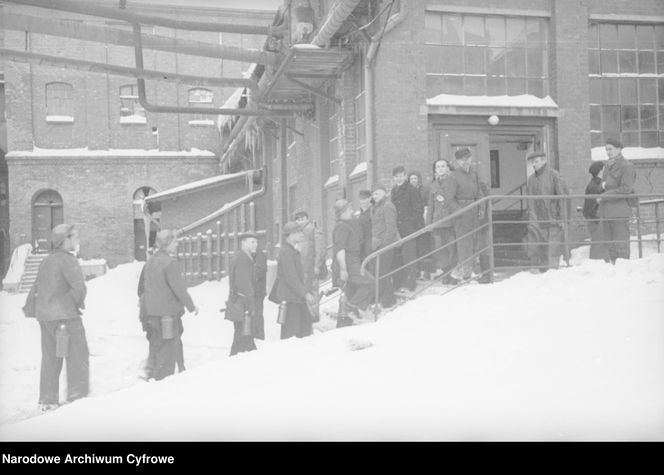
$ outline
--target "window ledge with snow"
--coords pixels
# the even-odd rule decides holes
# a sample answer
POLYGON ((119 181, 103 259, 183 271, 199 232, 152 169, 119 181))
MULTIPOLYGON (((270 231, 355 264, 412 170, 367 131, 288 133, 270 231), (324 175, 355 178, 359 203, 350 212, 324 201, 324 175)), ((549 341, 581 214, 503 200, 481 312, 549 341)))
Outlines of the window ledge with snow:
POLYGON ((132 115, 130 116, 124 116, 120 117, 120 123, 123 124, 138 124, 138 125, 147 123, 147 121, 146 117, 138 115, 132 115))
POLYGON ((192 126, 212 126, 214 125, 214 121, 210 119, 196 119, 194 120, 190 120, 189 119, 188 124, 192 126))
POLYGON ((366 161, 358 164, 353 170, 349 176, 350 179, 354 179, 361 176, 366 174, 367 170, 367 163, 366 161))
POLYGON ((324 185, 324 188, 330 188, 338 184, 339 182, 339 176, 338 174, 330 177, 329 178, 324 185))
POLYGON ((58 115, 47 115, 46 118, 46 122, 52 124, 70 124, 74 123, 74 119, 72 116, 58 115))
MULTIPOLYGON (((664 147, 626 147, 622 149, 622 154, 625 159, 632 161, 657 160, 664 160, 664 147)), ((609 159, 604 146, 600 146, 591 148, 591 161, 604 161, 609 159)))

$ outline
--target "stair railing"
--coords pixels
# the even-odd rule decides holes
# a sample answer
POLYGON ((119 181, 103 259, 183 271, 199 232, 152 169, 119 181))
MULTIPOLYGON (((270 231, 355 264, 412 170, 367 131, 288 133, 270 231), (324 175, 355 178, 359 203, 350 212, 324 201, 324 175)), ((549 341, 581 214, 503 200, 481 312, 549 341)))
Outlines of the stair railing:
MULTIPOLYGON (((563 248, 563 255, 566 267, 571 265, 569 257, 573 248, 591 245, 611 245, 618 241, 596 240, 589 241, 570 236, 570 226, 573 222, 590 223, 603 223, 622 220, 624 218, 608 218, 592 220, 575 218, 570 212, 572 200, 581 200, 599 198, 603 200, 615 200, 628 198, 637 198, 637 205, 630 223, 636 227, 636 239, 639 258, 643 257, 643 242, 655 242, 657 252, 662 252, 662 219, 659 207, 664 204, 664 193, 655 194, 607 195, 583 195, 579 194, 561 195, 521 195, 517 197, 506 195, 490 195, 482 198, 437 221, 423 227, 415 232, 369 254, 361 263, 361 273, 370 277, 373 281, 375 303, 380 302, 380 282, 391 277, 410 266, 414 266, 419 262, 452 246, 457 246, 459 242, 465 239, 474 239, 473 253, 462 261, 455 263, 455 267, 473 263, 479 256, 488 254, 488 268, 479 270, 478 278, 487 275, 490 282, 494 282, 497 273, 511 272, 525 270, 546 270, 559 267, 557 264, 548 264, 533 263, 522 266, 496 266, 494 255, 495 249, 505 246, 512 246, 517 243, 494 243, 493 224, 493 209, 495 202, 508 199, 525 200, 555 200, 565 202, 560 207, 560 215, 557 219, 539 220, 497 221, 501 224, 537 224, 546 226, 560 226, 562 237, 560 244, 563 248), (467 213, 478 213, 481 208, 487 209, 483 220, 478 221, 478 225, 468 232, 438 247, 432 246, 432 250, 401 266, 382 272, 380 268, 380 257, 401 247, 406 243, 446 225, 453 225, 455 220, 467 213), (642 231, 643 227, 654 225, 655 237, 650 239, 645 238, 642 231), (642 208, 651 207, 653 216, 644 215, 642 208)), ((527 247, 549 245, 541 242, 518 242, 527 247)), ((432 282, 413 292, 413 297, 430 287, 436 282, 432 282)), ((444 294, 459 287, 468 282, 462 282, 445 289, 444 294)), ((442 278, 453 274, 454 268, 442 273, 442 278)), ((377 304, 374 308, 377 316, 378 310, 377 304)), ((634 240, 630 238, 630 245, 634 240)))

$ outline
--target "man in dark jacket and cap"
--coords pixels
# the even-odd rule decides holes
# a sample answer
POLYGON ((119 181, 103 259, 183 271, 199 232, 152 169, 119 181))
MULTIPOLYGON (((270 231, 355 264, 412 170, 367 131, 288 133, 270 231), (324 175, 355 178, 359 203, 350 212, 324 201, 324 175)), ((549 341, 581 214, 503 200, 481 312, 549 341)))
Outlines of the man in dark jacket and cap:
POLYGON ((633 194, 636 177, 636 172, 632 163, 625 159, 622 154, 622 144, 618 139, 608 138, 605 147, 609 158, 606 164, 602 178, 602 188, 604 192, 599 200, 599 209, 598 213, 601 219, 603 241, 608 241, 607 247, 610 261, 615 264, 617 258, 630 259, 630 239, 629 220, 632 214, 631 203, 635 198, 630 199, 628 195, 633 194), (624 197, 617 199, 612 199, 608 197, 624 197))
POLYGON ((311 335, 313 331, 312 318, 307 305, 313 305, 317 300, 317 296, 309 292, 304 282, 304 277, 300 255, 296 248, 297 245, 303 237, 301 228, 297 223, 290 221, 285 224, 283 228, 284 239, 279 252, 277 267, 277 281, 276 296, 279 301, 286 305, 286 311, 285 320, 282 324, 281 331, 281 339, 286 339, 294 336, 300 338, 311 335))
POLYGON ((139 289, 143 290, 149 345, 148 368, 146 368, 147 378, 162 379, 173 374, 176 362, 184 362, 181 337, 183 330, 181 318, 187 310, 197 315, 198 311, 189 294, 176 257, 178 242, 178 231, 165 229, 159 231, 156 235, 155 243, 157 250, 148 260, 141 273, 139 280, 139 289))
MULTIPOLYGON (((401 238, 406 237, 424 226, 424 205, 421 193, 408 182, 405 169, 401 164, 392 170, 394 184, 390 193, 390 198, 397 212, 397 228, 401 238)), ((401 247, 401 253, 403 265, 406 265, 402 272, 403 278, 403 286, 408 290, 413 291, 416 287, 416 282, 417 264, 408 265, 417 259, 417 240, 413 239, 403 243, 401 247)))
POLYGON ((359 202, 359 211, 356 213, 361 232, 360 237, 360 261, 362 261, 372 252, 371 245, 372 225, 371 218, 372 198, 372 194, 371 190, 364 189, 360 190, 358 198, 359 202))
POLYGON ((51 234, 52 253, 44 259, 39 269, 36 281, 28 295, 24 309, 27 317, 36 318, 40 324, 42 357, 41 364, 39 405, 42 410, 51 410, 59 405, 59 379, 64 357, 67 365, 67 398, 68 402, 87 396, 89 392, 89 351, 81 315, 85 307, 86 287, 84 277, 76 256, 79 245, 79 234, 74 225, 61 224, 54 227, 51 234))
MULTIPOLYGON (((559 199, 543 198, 527 200, 529 221, 527 238, 528 244, 528 253, 532 265, 545 271, 551 268, 558 268, 560 257, 564 253, 563 244, 563 228, 565 219, 569 219, 571 202, 559 199)), ((526 190, 527 195, 569 195, 567 187, 557 171, 549 167, 545 152, 533 152, 526 158, 533 167, 534 173, 527 179, 526 190)))

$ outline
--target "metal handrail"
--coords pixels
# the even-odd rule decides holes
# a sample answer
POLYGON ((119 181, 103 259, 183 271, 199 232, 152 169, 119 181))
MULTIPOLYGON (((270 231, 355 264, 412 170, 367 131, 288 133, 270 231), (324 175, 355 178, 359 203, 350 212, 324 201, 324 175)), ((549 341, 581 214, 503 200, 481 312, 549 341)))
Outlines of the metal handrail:
MULTIPOLYGON (((361 263, 361 275, 368 275, 375 281, 377 298, 379 281, 429 256, 434 254, 451 245, 455 245, 459 241, 488 227, 489 233, 489 244, 477 252, 465 260, 472 259, 479 255, 490 250, 490 269, 481 273, 489 272, 492 276, 495 268, 493 260, 493 249, 495 245, 492 234, 493 222, 492 213, 494 200, 499 201, 506 199, 533 200, 552 199, 570 201, 574 199, 588 199, 589 195, 583 194, 569 194, 565 195, 522 195, 518 198, 508 195, 489 195, 481 198, 449 215, 387 245, 369 254, 361 263), (384 254, 400 247, 404 244, 445 225, 450 225, 456 218, 485 206, 485 216, 488 222, 480 222, 478 227, 461 237, 457 237, 452 241, 419 257, 413 261, 405 264, 397 269, 391 269, 389 273, 380 275, 378 258, 384 254), (370 261, 376 261, 375 276, 368 271, 367 267, 370 261)), ((649 194, 603 194, 596 197, 605 200, 615 200, 633 198, 639 199, 636 209, 637 219, 637 241, 639 245, 639 256, 642 256, 642 239, 640 226, 643 221, 640 216, 640 205, 655 205, 655 220, 653 220, 657 227, 657 247, 659 252, 660 248, 659 229, 659 204, 664 203, 664 199, 661 194, 647 193, 649 194), (641 201, 642 198, 652 198, 648 200, 641 201)), ((587 242, 571 242, 568 238, 568 224, 575 220, 568 213, 568 206, 561 206, 561 219, 554 221, 562 223, 564 230, 565 237, 564 241, 565 251, 563 255, 569 255, 569 244, 587 244, 587 242)), ((550 220, 534 220, 538 222, 545 222, 550 220)), ((526 221, 519 221, 520 225, 526 221)), ((444 273, 449 275, 451 271, 444 273)))

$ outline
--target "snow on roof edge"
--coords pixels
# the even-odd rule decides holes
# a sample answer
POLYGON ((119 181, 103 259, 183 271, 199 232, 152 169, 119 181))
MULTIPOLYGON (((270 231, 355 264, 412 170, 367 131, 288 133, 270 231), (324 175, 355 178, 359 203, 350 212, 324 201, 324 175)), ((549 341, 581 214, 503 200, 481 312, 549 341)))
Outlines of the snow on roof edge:
POLYGON ((522 107, 545 108, 558 108, 557 103, 549 96, 541 98, 528 94, 513 96, 504 95, 498 96, 476 96, 448 94, 441 94, 426 100, 427 106, 461 106, 484 107, 522 107))
MULTIPOLYGON (((623 157, 629 160, 664 160, 664 147, 625 147, 622 151, 623 157)), ((600 146, 591 148, 591 161, 602 161, 609 159, 604 146, 600 146)))
POLYGON ((145 198, 145 202, 157 201, 170 196, 194 191, 199 188, 218 184, 237 178, 243 177, 247 175, 246 171, 229 174, 219 175, 188 183, 153 194, 145 198))

